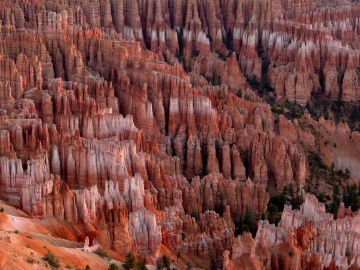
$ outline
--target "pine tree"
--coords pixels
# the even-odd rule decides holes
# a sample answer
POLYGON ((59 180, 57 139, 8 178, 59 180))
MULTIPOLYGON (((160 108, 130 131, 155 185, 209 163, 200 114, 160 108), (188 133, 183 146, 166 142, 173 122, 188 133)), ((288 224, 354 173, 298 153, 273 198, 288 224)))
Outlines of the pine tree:
POLYGON ((162 258, 163 263, 166 269, 170 270, 170 262, 169 258, 165 255, 163 255, 162 258))
POLYGON ((243 222, 244 224, 245 230, 246 230, 252 233, 253 236, 257 235, 256 234, 256 229, 255 222, 252 209, 250 208, 252 207, 248 207, 245 214, 243 222))
POLYGON ((334 185, 333 188, 332 202, 329 207, 329 212, 333 214, 336 219, 337 215, 337 214, 340 202, 340 196, 339 187, 338 185, 334 185))
POLYGON ((126 255, 126 259, 124 265, 123 265, 125 269, 129 270, 134 268, 135 264, 135 258, 132 252, 130 252, 126 255))

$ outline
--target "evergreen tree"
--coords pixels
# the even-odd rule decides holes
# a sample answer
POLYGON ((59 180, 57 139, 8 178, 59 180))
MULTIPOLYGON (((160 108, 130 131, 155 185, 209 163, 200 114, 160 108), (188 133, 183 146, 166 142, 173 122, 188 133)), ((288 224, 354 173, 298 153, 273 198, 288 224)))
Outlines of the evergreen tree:
POLYGON ((126 255, 126 259, 124 265, 123 265, 125 269, 130 270, 128 269, 133 269, 135 266, 135 258, 132 252, 130 252, 126 255))
POLYGON ((348 207, 350 206, 353 211, 358 211, 356 210, 360 209, 360 194, 358 189, 356 185, 349 185, 351 186, 347 186, 345 190, 344 189, 343 199, 345 206, 348 207))
POLYGON ((333 214, 336 219, 337 215, 337 214, 340 202, 340 197, 339 186, 334 184, 333 189, 332 201, 329 207, 329 212, 333 214))
POLYGON ((170 269, 171 264, 169 258, 165 255, 163 255, 162 258, 163 263, 166 269, 170 270, 171 268, 170 269))
POLYGON ((254 237, 256 234, 256 228, 255 221, 251 207, 248 207, 245 214, 243 222, 244 226, 244 230, 247 231, 251 232, 251 233, 254 237))
POLYGON ((148 268, 146 266, 146 262, 145 258, 142 258, 136 263, 135 268, 137 270, 148 270, 148 268))

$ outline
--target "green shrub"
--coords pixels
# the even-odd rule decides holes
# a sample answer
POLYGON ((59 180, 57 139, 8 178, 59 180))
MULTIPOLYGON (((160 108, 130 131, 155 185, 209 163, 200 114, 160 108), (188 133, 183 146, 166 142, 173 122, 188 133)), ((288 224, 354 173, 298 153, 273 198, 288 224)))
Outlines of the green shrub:
POLYGON ((119 266, 117 264, 113 263, 112 262, 109 266, 108 270, 120 270, 119 266))
POLYGON ((207 80, 211 85, 216 86, 220 86, 222 83, 221 77, 217 75, 213 75, 212 77, 206 77, 207 80))
POLYGON ((109 258, 107 257, 109 257, 105 250, 104 249, 99 247, 100 248, 98 248, 93 252, 98 255, 99 255, 99 256, 104 258, 105 257, 109 258))
POLYGON ((200 217, 198 212, 194 210, 193 210, 190 215, 192 216, 190 217, 193 217, 196 221, 200 221, 199 220, 200 217))
POLYGON ((52 267, 56 269, 60 268, 60 263, 59 259, 54 256, 52 252, 51 254, 50 250, 47 255, 44 257, 43 258, 44 261, 48 262, 48 264, 52 267))
POLYGON ((135 268, 137 270, 148 270, 148 268, 146 266, 146 262, 145 258, 141 258, 137 263, 136 261, 135 268))
POLYGON ((162 257, 158 259, 156 265, 158 270, 166 269, 169 270, 171 269, 171 264, 169 258, 165 255, 162 256, 162 257))
POLYGON ((27 258, 26 260, 29 264, 33 264, 38 263, 34 258, 27 258))

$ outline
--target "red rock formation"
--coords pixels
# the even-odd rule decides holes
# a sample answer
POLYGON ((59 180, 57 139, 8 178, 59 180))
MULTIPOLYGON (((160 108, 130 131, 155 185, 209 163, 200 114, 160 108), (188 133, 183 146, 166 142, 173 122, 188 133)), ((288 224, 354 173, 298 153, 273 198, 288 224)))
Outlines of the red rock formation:
POLYGON ((352 257, 352 252, 356 253, 357 248, 353 248, 353 244, 357 242, 356 222, 356 217, 351 218, 347 217, 334 220, 331 214, 325 213, 323 204, 319 203, 315 197, 311 195, 306 195, 305 202, 299 210, 293 210, 286 206, 281 221, 278 227, 267 222, 260 222, 256 238, 256 244, 250 235, 246 240, 244 236, 238 239, 239 243, 232 246, 231 258, 228 252, 224 253, 225 258, 224 261, 223 269, 234 269, 234 265, 241 265, 243 259, 239 256, 239 252, 245 252, 239 247, 245 246, 250 242, 252 247, 250 252, 251 262, 255 260, 260 260, 262 266, 257 268, 265 267, 265 269, 346 269, 357 266, 348 260, 347 256, 352 257), (349 239, 350 234, 356 238, 349 239), (349 226, 343 226, 343 224, 349 224, 349 226), (351 253, 344 253, 345 250, 351 253), (346 247, 350 245, 350 250, 346 247))
MULTIPOLYGON (((152 264, 166 250, 194 255, 203 268, 208 260, 226 269, 320 269, 327 267, 356 268, 358 263, 357 214, 340 207, 338 220, 334 220, 314 198, 308 196, 300 211, 285 208, 279 227, 261 221, 255 241, 248 233, 235 237, 234 217, 242 217, 249 208, 257 219, 265 214, 270 195, 276 195, 289 184, 303 191, 308 172, 306 150, 316 148, 316 134, 305 124, 309 117, 292 121, 272 113, 271 109, 254 90, 274 89, 275 96, 305 105, 313 92, 323 93, 331 99, 358 101, 360 97, 358 75, 359 58, 358 43, 360 5, 356 3, 333 1, 325 5, 322 1, 196 0, 157 0, 45 1, 5 0, 0 3, 0 183, 0 196, 35 217, 54 218, 91 234, 104 248, 110 248, 123 255, 132 250, 152 264)), ((320 118, 320 124, 327 132, 348 140, 355 145, 360 145, 358 135, 345 124, 335 125, 320 118)))

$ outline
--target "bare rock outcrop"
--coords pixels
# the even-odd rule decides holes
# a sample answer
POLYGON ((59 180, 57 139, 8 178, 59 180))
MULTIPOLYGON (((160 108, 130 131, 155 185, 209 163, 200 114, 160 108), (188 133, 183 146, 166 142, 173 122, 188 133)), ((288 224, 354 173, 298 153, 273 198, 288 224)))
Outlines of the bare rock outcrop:
MULTIPOLYGON (((305 122, 310 118, 288 120, 263 101, 261 92, 274 91, 271 96, 305 105, 313 95, 323 94, 327 99, 345 102, 359 102, 359 21, 360 5, 355 1, 325 1, 195 0, 117 0, 47 1, 3 0, 0 7, 0 196, 35 218, 53 218, 122 256, 130 251, 152 263, 165 251, 195 255, 201 267, 210 268, 207 261, 225 269, 292 269, 355 268, 358 263, 358 214, 341 206, 337 220, 325 212, 324 206, 308 194, 300 211, 285 207, 279 227, 260 220, 258 234, 254 240, 248 233, 235 237, 236 225, 233 221, 251 210, 256 221, 265 214, 271 195, 279 195, 288 184, 303 192, 309 171, 306 151, 317 149, 317 134, 305 122)), ((360 144, 359 133, 351 131, 347 124, 335 124, 322 118, 317 125, 330 135, 345 139, 356 149, 360 144)))

